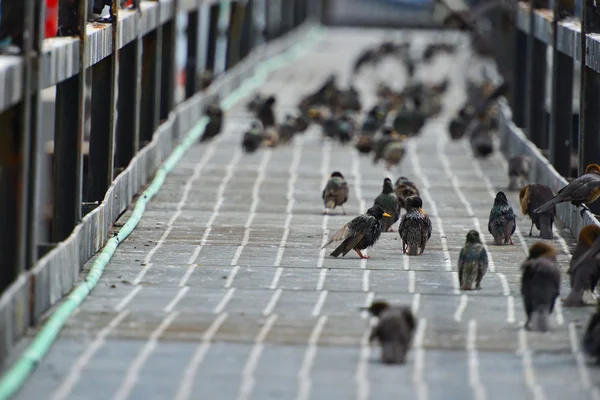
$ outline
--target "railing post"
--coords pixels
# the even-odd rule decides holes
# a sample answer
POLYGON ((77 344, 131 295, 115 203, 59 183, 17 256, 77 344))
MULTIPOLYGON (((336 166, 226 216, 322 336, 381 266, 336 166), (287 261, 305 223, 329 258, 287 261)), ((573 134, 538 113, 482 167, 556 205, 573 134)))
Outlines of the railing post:
POLYGON ((551 117, 550 130, 550 151, 549 158, 559 174, 566 177, 571 176, 572 131, 572 109, 573 87, 573 59, 559 51, 557 47, 558 34, 559 8, 560 1, 555 1, 554 7, 553 30, 552 67, 551 117))
MULTIPOLYGON (((142 88, 140 118, 140 148, 151 142, 153 135, 159 124, 160 110, 161 52, 162 54, 162 30, 157 22, 157 28, 143 36, 142 67, 142 88)), ((156 14, 156 18, 160 20, 160 9, 156 14)))
POLYGON ((252 48, 256 40, 256 30, 254 20, 254 0, 249 0, 244 4, 240 6, 244 8, 244 16, 241 35, 240 46, 240 52, 239 56, 241 60, 248 55, 252 48))
POLYGON ((227 41, 228 39, 227 49, 226 70, 228 70, 234 66, 239 62, 242 39, 242 33, 245 16, 245 6, 239 1, 233 1, 231 4, 229 30, 228 28, 227 41))
POLYGON ((259 46, 266 42, 267 38, 267 22, 268 18, 267 9, 267 0, 253 0, 253 12, 255 28, 257 33, 254 42, 254 46, 259 46))
POLYGON ((225 71, 227 67, 227 49, 229 40, 228 33, 230 25, 231 15, 231 10, 232 6, 230 0, 222 0, 219 5, 219 14, 217 28, 217 35, 215 53, 215 61, 214 72, 215 76, 225 71))
MULTIPOLYGON (((177 32, 176 25, 178 5, 178 0, 172 0, 173 4, 173 18, 157 28, 162 31, 161 72, 160 112, 160 120, 166 120, 174 107, 175 101, 175 96, 176 80, 177 76, 176 71, 176 62, 177 32)), ((163 6, 161 4, 161 14, 163 6)))
POLYGON ((519 29, 515 23, 514 30, 514 40, 513 75, 514 83, 511 87, 511 107, 513 114, 513 119, 516 125, 522 128, 526 126, 526 113, 527 81, 527 74, 528 54, 527 50, 528 44, 528 35, 519 29))
POLYGON ((528 58, 527 69, 528 73, 527 110, 527 118, 526 122, 527 134, 531 141, 544 153, 548 146, 548 137, 546 123, 545 96, 546 80, 546 49, 547 45, 536 38, 535 33, 534 3, 535 5, 537 0, 530 0, 530 29, 528 39, 528 58))
POLYGON ((208 24, 208 32, 205 32, 208 39, 206 50, 206 61, 205 66, 206 70, 210 70, 214 72, 216 67, 217 43, 217 38, 219 34, 218 30, 220 10, 220 4, 214 4, 209 7, 208 24))
POLYGON ((186 72, 185 97, 187 99, 193 96, 198 91, 198 85, 197 76, 200 71, 199 64, 199 56, 201 53, 199 50, 201 39, 200 23, 201 6, 188 14, 187 29, 186 35, 187 39, 186 72))

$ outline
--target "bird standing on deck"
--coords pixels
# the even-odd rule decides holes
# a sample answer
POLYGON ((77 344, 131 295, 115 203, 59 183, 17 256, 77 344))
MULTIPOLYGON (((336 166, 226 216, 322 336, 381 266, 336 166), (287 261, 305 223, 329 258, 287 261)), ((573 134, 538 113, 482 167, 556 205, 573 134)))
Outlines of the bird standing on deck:
POLYGON ((509 183, 508 190, 513 191, 520 190, 525 184, 526 179, 528 179, 531 166, 531 159, 528 155, 520 154, 514 156, 509 159, 508 164, 508 169, 509 183))
POLYGON ((403 254, 413 255, 422 254, 429 239, 430 239, 432 231, 432 224, 428 214, 423 211, 422 206, 422 199, 417 196, 411 196, 406 199, 405 204, 407 212, 402 218, 398 230, 402 243, 403 254))
POLYGON ((260 105, 257 112, 257 116, 263 125, 265 129, 275 126, 276 124, 275 111, 274 113, 273 107, 276 102, 275 96, 271 95, 260 105))
POLYGON ((369 338, 369 342, 373 342, 376 338, 379 342, 381 347, 381 361, 386 364, 404 364, 406 360, 406 355, 410 347, 417 323, 415 318, 410 308, 405 306, 393 306, 385 301, 380 300, 374 302, 367 309, 373 316, 378 317, 378 324, 373 327, 369 338))
POLYGON ((366 213, 355 218, 343 226, 340 230, 335 233, 329 242, 325 244, 322 249, 334 241, 343 241, 330 255, 337 258, 341 253, 344 257, 350 250, 355 250, 361 259, 367 259, 371 257, 362 254, 361 251, 374 245, 380 237, 383 228, 381 219, 384 217, 390 217, 390 215, 384 212, 380 206, 374 204, 366 213))
POLYGON ((600 363, 600 303, 598 303, 595 313, 590 317, 587 327, 582 340, 582 348, 586 355, 591 358, 595 360, 596 364, 600 363))
POLYGON ((488 269, 488 258, 487 253, 484 247, 479 234, 476 230, 472 230, 467 233, 465 244, 461 250, 459 255, 458 266, 458 272, 459 282, 461 290, 466 290, 481 289, 481 282, 488 269))
POLYGON ((595 202, 600 196, 600 166, 597 164, 589 164, 586 168, 584 175, 574 180, 558 191, 555 197, 543 205, 534 210, 539 213, 548 210, 556 204, 569 201, 576 207, 583 207, 580 212, 582 217, 584 212, 590 209, 585 205, 595 202))
POLYGON ((263 142, 264 138, 264 131, 260 122, 261 121, 253 121, 249 130, 245 132, 243 137, 242 144, 243 149, 247 153, 252 153, 256 151, 260 147, 263 142))
POLYGON ((534 209, 552 199, 554 195, 550 187, 546 185, 534 183, 526 186, 520 190, 519 198, 522 214, 531 217, 532 223, 529 236, 532 236, 532 231, 534 224, 539 231, 543 239, 553 239, 552 227, 556 213, 556 208, 554 207, 547 211, 540 213, 535 213, 534 209))
POLYGON ((341 206, 345 216, 346 214, 343 204, 348 201, 349 189, 348 185, 343 176, 339 171, 334 171, 331 175, 322 193, 322 200, 323 198, 325 208, 323 214, 327 214, 329 209, 335 209, 336 206, 341 206))
POLYGON ((584 306, 583 295, 586 290, 593 292, 597 284, 600 277, 600 261, 595 256, 596 249, 600 249, 600 227, 594 224, 591 224, 586 226, 580 231, 577 244, 572 255, 569 268, 567 272, 570 278, 571 293, 564 299, 564 305, 570 307, 584 306))
POLYGON ((211 102, 205 109, 205 113, 209 120, 207 124, 203 135, 200 140, 200 142, 203 142, 213 138, 221 132, 224 113, 220 106, 218 98, 211 102))
POLYGON ((556 251, 550 244, 543 242, 537 242, 530 247, 528 259, 521 266, 522 273, 521 282, 521 292, 527 317, 525 329, 544 332, 548 330, 549 323, 548 318, 553 311, 555 302, 560 293, 560 282, 561 278, 560 271, 556 261, 556 251))
POLYGON ((501 191, 496 194, 493 207, 490 212, 488 227, 489 232, 493 236, 495 245, 500 245, 509 243, 514 244, 511 237, 514 233, 516 229, 516 220, 514 212, 512 208, 508 203, 506 195, 501 191))
POLYGON ((405 208, 405 202, 406 198, 414 195, 419 196, 420 194, 418 189, 414 183, 407 178, 402 176, 396 181, 394 190, 400 202, 401 208, 405 208))
POLYGON ((393 226, 399 219, 401 209, 399 200, 394 191, 391 180, 385 177, 381 194, 378 195, 374 201, 374 204, 379 205, 385 212, 392 217, 385 217, 382 219, 383 225, 383 232, 389 231, 393 232, 393 226))

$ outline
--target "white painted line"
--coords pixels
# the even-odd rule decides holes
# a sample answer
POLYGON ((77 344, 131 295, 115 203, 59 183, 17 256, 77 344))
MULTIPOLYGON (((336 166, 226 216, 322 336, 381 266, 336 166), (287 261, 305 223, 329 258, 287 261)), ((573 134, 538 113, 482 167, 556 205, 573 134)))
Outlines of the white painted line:
POLYGON ((555 318, 558 325, 563 325, 564 323, 564 318, 562 304, 560 297, 557 297, 554 308, 555 314, 555 318))
POLYGON ((425 351, 423 348, 423 344, 426 330, 427 322, 425 318, 420 318, 415 335, 413 348, 414 358, 413 377, 413 381, 417 389, 417 400, 428 400, 428 389, 427 384, 424 378, 425 362, 425 351))
POLYGON ((362 290, 365 292, 369 292, 370 288, 370 270, 365 270, 363 274, 362 285, 362 290))
POLYGON ((476 346, 477 322, 473 319, 468 322, 468 330, 466 344, 466 349, 468 353, 469 383, 473 391, 473 395, 476 400, 486 400, 486 391, 480 379, 479 370, 479 360, 476 346))
POLYGON ((289 213, 286 218, 284 225, 284 232, 281 239, 277 255, 273 265, 277 267, 280 266, 283 256, 285 250, 285 246, 287 242, 290 232, 291 222, 293 218, 293 214, 289 213))
POLYGON ((320 271, 317 283, 316 290, 319 291, 323 290, 324 285, 327 273, 327 269, 322 268, 320 271))
POLYGON ((403 269, 405 270, 409 270, 409 256, 407 254, 403 254, 403 269))
MULTIPOLYGON (((331 156, 331 143, 327 141, 322 148, 321 165, 321 174, 322 178, 321 187, 324 189, 327 184, 329 178, 330 172, 329 172, 331 156)), ((317 263, 317 268, 323 268, 324 260, 327 249, 322 247, 327 243, 329 234, 328 224, 329 222, 329 215, 327 214, 323 216, 321 227, 323 232, 323 235, 317 263)), ((321 290, 323 286, 326 274, 326 270, 322 270, 319 278, 319 282, 317 286, 317 290, 321 290)))
POLYGON ((308 400, 310 397, 310 393, 312 386, 312 382, 310 376, 315 357, 316 359, 318 341, 321 335, 327 320, 327 316, 321 316, 318 320, 309 338, 307 348, 298 374, 299 386, 299 392, 296 400, 308 400))
POLYGON ((366 211, 366 204, 362 194, 362 177, 360 167, 360 158, 357 152, 353 152, 352 165, 352 173, 354 180, 353 184, 355 191, 356 198, 359 203, 359 214, 364 214, 366 211))
MULTIPOLYGON (((374 292, 368 292, 366 298, 365 297, 364 307, 371 307, 369 306, 373 303, 374 297, 374 292)), ((369 312, 365 310, 366 311, 362 311, 361 316, 364 319, 368 318, 370 314, 369 312)))
POLYGON ((279 299, 282 293, 282 289, 276 289, 273 294, 271 298, 266 306, 263 311, 263 315, 267 315, 271 314, 279 299))
POLYGON ((242 381, 238 395, 235 399, 242 400, 250 398, 254 385, 254 373, 264 347, 264 341, 272 328, 277 319, 277 315, 270 315, 266 320, 263 326, 256 337, 254 346, 253 347, 248 358, 242 373, 242 381))
POLYGON ((454 316, 455 321, 459 322, 462 318, 462 316, 467 306, 468 301, 468 297, 465 293, 460 296, 460 301, 454 316))
POLYGON ((225 288, 229 288, 232 286, 233 282, 239 271, 240 267, 240 266, 235 265, 237 266, 234 266, 228 275, 226 281, 224 285, 225 288))
POLYGON ((507 322, 513 325, 516 321, 515 316, 514 301, 514 297, 512 295, 508 295, 510 296, 507 296, 507 322))
POLYGON ((125 309, 125 308, 138 293, 142 290, 143 286, 135 286, 132 291, 129 292, 117 305, 114 309, 116 312, 120 312, 125 309))
POLYGON ((415 293, 413 297, 412 305, 411 306, 411 310, 414 315, 417 315, 418 312, 420 307, 420 302, 421 294, 419 293, 415 293))
POLYGON ((113 397, 114 400, 126 400, 137 382, 139 375, 141 369, 156 347, 160 337, 179 314, 179 312, 174 312, 167 315, 155 330, 150 334, 149 339, 128 368, 126 376, 113 397))
POLYGON ((368 362, 370 354, 370 347, 369 338, 371 331, 371 326, 375 323, 375 319, 373 316, 369 321, 369 326, 363 334, 360 344, 360 353, 355 376, 355 380, 357 387, 357 400, 369 400, 370 385, 368 375, 368 362))
POLYGON ((129 313, 128 309, 119 313, 101 330, 97 334, 93 342, 88 345, 84 351, 71 366, 67 375, 58 388, 53 393, 50 400, 62 400, 67 399, 69 395, 79 380, 80 377, 86 367, 94 355, 103 347, 106 338, 122 321, 129 313))
POLYGON ((211 341, 218 331, 228 316, 227 312, 217 316, 216 318, 203 335, 202 340, 184 371, 182 379, 180 383, 179 388, 174 400, 187 400, 190 396, 198 367, 203 361, 211 345, 211 341))
MULTIPOLYGON (((149 264, 156 251, 162 247, 168 236, 171 232, 173 228, 173 226, 169 224, 172 221, 169 221, 167 228, 163 233, 152 249, 148 252, 143 261, 143 265, 149 264)), ((181 210, 177 210, 171 220, 173 221, 175 219, 181 214, 181 210)))
POLYGON ((172 301, 164 308, 164 312, 166 313, 170 313, 190 289, 190 287, 189 286, 185 286, 180 289, 172 301))
POLYGON ((509 296, 510 294, 510 289, 509 284, 506 277, 503 273, 498 272, 497 274, 496 274, 500 281, 502 286, 504 296, 509 296))
POLYGON ((540 385, 536 383, 535 373, 532 364, 531 353, 528 348, 527 333, 522 327, 518 332, 519 338, 519 353, 522 360, 524 377, 525 383, 535 400, 542 400, 546 398, 540 385))
POLYGON ((316 317, 317 315, 318 317, 321 312, 323 307, 326 300, 328 294, 328 290, 324 290, 320 292, 318 299, 312 311, 311 315, 316 317))
POLYGON ((415 293, 416 280, 415 276, 415 272, 414 270, 410 270, 408 273, 408 292, 411 293, 415 293))
POLYGON ((457 271, 452 271, 452 277, 454 292, 454 294, 460 294, 460 285, 459 276, 457 271))
POLYGON ((216 306, 213 311, 214 314, 220 314, 224 309, 233 296, 236 290, 236 288, 230 288, 225 294, 221 301, 216 306))
POLYGON ((277 267, 271 283, 269 287, 271 289, 276 289, 283 272, 283 268, 281 267, 277 267))

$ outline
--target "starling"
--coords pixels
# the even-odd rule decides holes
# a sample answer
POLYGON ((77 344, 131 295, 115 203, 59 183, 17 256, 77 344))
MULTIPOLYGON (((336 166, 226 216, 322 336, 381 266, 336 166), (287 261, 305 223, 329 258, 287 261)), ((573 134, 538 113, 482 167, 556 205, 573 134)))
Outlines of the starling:
POLYGON ((405 208, 405 199, 409 197, 414 195, 418 196, 420 195, 419 191, 414 183, 405 177, 402 176, 396 181, 394 190, 399 200, 401 208, 405 208))
POLYGON ((506 195, 501 191, 496 194, 493 207, 490 212, 488 227, 489 232, 493 236, 495 245, 500 245, 509 243, 514 244, 511 237, 514 233, 516 229, 516 220, 514 212, 512 208, 508 203, 506 195))
POLYGON ((257 113, 262 103, 266 100, 262 94, 258 93, 256 93, 251 100, 246 103, 246 107, 247 111, 254 113, 257 113))
POLYGON ((420 105, 419 100, 417 100, 416 109, 408 109, 407 107, 403 107, 398 110, 397 111, 392 123, 393 129, 399 133, 410 137, 418 135, 421 129, 425 125, 426 118, 418 109, 420 105))
POLYGON ((522 264, 521 292, 527 317, 525 329, 544 332, 548 330, 548 316, 553 312, 555 300, 559 296, 561 275, 559 267, 557 266, 555 249, 547 243, 543 242, 537 242, 530 247, 529 256, 526 261, 522 264))
POLYGON ((359 152, 361 154, 368 154, 372 151, 374 143, 373 137, 367 135, 361 134, 357 139, 357 143, 356 141, 355 147, 359 152))
POLYGON ((522 213, 530 217, 532 221, 532 223, 529 236, 532 236, 532 231, 534 224, 540 232, 543 239, 553 239, 552 227, 556 211, 555 207, 553 207, 549 210, 541 213, 534 212, 533 209, 543 204, 553 198, 554 195, 550 187, 546 185, 534 183, 535 184, 530 184, 521 189, 519 195, 520 204, 522 213))
POLYGON ((327 214, 329 209, 335 209, 336 206, 341 206, 345 216, 346 214, 343 205, 348 200, 349 190, 348 185, 343 176, 340 172, 336 171, 331 174, 331 175, 322 193, 322 200, 323 198, 325 208, 323 214, 327 214))
POLYGON ((407 212, 402 218, 398 230, 402 243, 403 254, 413 255, 422 254, 429 239, 430 239, 432 231, 432 226, 430 218, 422 209, 422 199, 417 196, 410 196, 405 201, 407 212))
POLYGON ((295 119, 291 115, 287 115, 283 123, 278 126, 278 132, 281 143, 288 143, 293 137, 296 132, 297 132, 295 123, 295 119))
POLYGON ((205 109, 205 113, 209 120, 208 124, 206 125, 204 133, 199 142, 203 142, 213 138, 221 132, 224 113, 219 104, 217 100, 209 104, 205 109))
POLYGON ((392 181, 388 178, 384 178, 382 193, 375 198, 374 204, 378 205, 391 217, 385 217, 382 219, 383 227, 383 232, 392 231, 393 233, 393 224, 398 221, 400 214, 400 203, 392 185, 392 181))
POLYGON ((373 327, 369 339, 370 343, 377 338, 382 349, 381 354, 381 362, 388 364, 404 364, 406 360, 406 355, 410 347, 414 333, 417 324, 414 315, 409 307, 401 306, 392 306, 385 301, 380 300, 372 303, 368 310, 373 316, 378 317, 378 324, 373 327))
POLYGON ((552 199, 536 209, 534 211, 539 213, 548 210, 553 206, 560 203, 570 201, 574 206, 578 207, 582 206, 581 215, 583 217, 584 212, 589 209, 585 204, 594 203, 600 196, 600 166, 597 164, 589 164, 586 168, 584 175, 572 181, 567 185, 558 191, 556 196, 552 199))
POLYGON ((278 130, 274 127, 269 127, 264 130, 264 138, 263 143, 266 147, 270 147, 271 148, 276 147, 279 143, 280 137, 279 139, 279 134, 278 130))
POLYGON ((586 355, 594 359, 596 363, 600 363, 600 303, 598 303, 595 313, 590 317, 587 327, 582 340, 582 348, 586 355))
POLYGON ((354 250, 358 254, 361 259, 366 259, 371 258, 362 254, 361 251, 374 245, 380 237, 382 230, 382 218, 391 216, 384 212, 380 206, 374 204, 366 213, 355 218, 343 226, 340 230, 335 233, 329 242, 325 244, 322 249, 334 241, 343 241, 330 255, 337 258, 341 253, 344 257, 350 250, 354 250))
POLYGON ((256 151, 261 145, 264 139, 264 133, 260 121, 254 121, 251 125, 250 129, 244 133, 242 142, 242 146, 243 150, 247 153, 252 153, 256 151))
POLYGON ((511 157, 508 163, 508 167, 509 183, 508 190, 513 191, 520 190, 525 185, 525 181, 528 179, 531 166, 531 159, 529 156, 522 154, 511 157))
POLYGON ((300 115, 294 118, 294 122, 295 128, 297 133, 304 133, 308 128, 311 122, 309 118, 303 115, 300 115))
POLYGON ((362 105, 360 100, 360 96, 357 90, 351 85, 347 90, 341 92, 340 98, 340 102, 339 107, 344 111, 351 111, 360 112, 362 108, 362 105))
POLYGON ((348 112, 344 112, 340 118, 337 122, 337 135, 339 139, 342 144, 347 143, 353 139, 355 128, 355 123, 351 116, 348 112))
POLYGON ((365 135, 372 136, 381 128, 385 120, 387 113, 381 106, 377 105, 368 112, 362 126, 361 133, 365 135))
POLYGON ((487 253, 484 247, 479 234, 476 230, 472 230, 467 233, 465 244, 461 250, 459 255, 458 266, 458 275, 461 290, 466 290, 481 289, 481 281, 486 273, 488 268, 488 260, 487 253), (472 287, 475 283, 475 288, 472 287))
POLYGON ((583 300, 583 295, 586 290, 593 292, 600 277, 600 261, 594 255, 594 247, 600 248, 596 243, 600 243, 600 227, 594 224, 591 224, 586 226, 580 231, 577 244, 571 259, 569 268, 567 272, 570 278, 571 293, 564 300, 565 306, 573 307, 587 305, 583 300))
POLYGON ((491 131, 483 124, 476 120, 473 120, 474 128, 470 135, 469 140, 473 153, 475 157, 485 158, 492 154, 494 150, 493 139, 493 135, 491 131))
POLYGON ((275 96, 271 95, 263 101, 259 108, 258 107, 257 116, 263 125, 265 129, 276 125, 276 120, 274 111, 273 107, 276 102, 275 96))
POLYGON ((388 125, 384 125, 381 129, 374 137, 374 147, 373 145, 374 154, 373 163, 376 164, 383 156, 384 151, 386 146, 393 140, 392 133, 394 132, 392 127, 388 125))
POLYGON ((386 169, 390 170, 392 166, 398 165, 402 159, 405 153, 405 143, 404 145, 405 138, 400 137, 399 140, 395 140, 388 144, 385 148, 383 154, 383 158, 386 163, 386 169))

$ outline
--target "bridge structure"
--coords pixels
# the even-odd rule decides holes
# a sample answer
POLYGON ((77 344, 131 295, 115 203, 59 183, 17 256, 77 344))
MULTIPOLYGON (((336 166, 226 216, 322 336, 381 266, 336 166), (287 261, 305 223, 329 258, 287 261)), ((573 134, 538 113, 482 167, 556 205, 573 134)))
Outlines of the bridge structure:
MULTIPOLYGON (((581 337, 593 309, 555 307, 550 333, 524 331, 519 267, 538 236, 528 236, 529 220, 519 212, 518 192, 507 192, 507 158, 521 152, 533 157, 531 181, 548 184, 556 191, 585 164, 595 160, 595 49, 592 2, 583 3, 584 25, 574 20, 554 22, 550 11, 519 4, 512 23, 492 19, 492 30, 502 39, 494 59, 474 55, 467 33, 442 29, 341 27, 335 4, 317 1, 224 2, 163 0, 135 2, 133 9, 116 7, 115 20, 88 22, 90 11, 80 4, 78 37, 31 37, 18 55, 0 55, 0 74, 2 78, 0 176, 2 187, 2 296, 0 300, 0 398, 104 399, 171 398, 247 399, 330 398, 507 399, 600 398, 600 377, 581 352, 581 337), (350 146, 324 140, 315 124, 290 144, 245 155, 240 138, 253 119, 244 104, 255 92, 277 94, 277 118, 293 113, 300 98, 317 87, 333 72, 344 83, 350 80, 351 63, 362 50, 383 40, 409 41, 415 55, 434 40, 458 44, 458 50, 417 68, 417 78, 427 83, 451 79, 442 114, 426 123, 419 136, 409 139, 402 163, 388 172, 350 146), (417 184, 434 227, 425 253, 417 257, 402 255, 397 232, 385 233, 363 261, 352 254, 335 260, 322 245, 351 218, 365 212, 380 192, 384 177, 408 176, 417 184), (465 82, 478 74, 497 81, 503 76, 516 83, 508 99, 501 99, 497 149, 488 159, 474 158, 466 141, 450 142, 446 125, 466 99, 465 82), (367 342, 373 320, 359 308, 379 298, 409 306, 419 321, 406 365, 390 366, 379 363, 379 349, 367 342), (480 291, 464 292, 458 288, 457 259, 469 229, 482 233, 491 261, 480 291), (513 246, 492 246, 486 223, 496 193, 505 190, 518 218, 513 246), (347 214, 322 215, 321 192, 331 171, 342 171, 350 186, 347 214), (208 120, 201 110, 218 95, 225 113, 223 132, 210 142, 198 143, 208 120), (572 131, 573 65, 584 53, 579 132, 572 131), (48 87, 55 93, 51 123, 47 119, 48 87), (553 46, 551 69, 546 67, 546 45, 553 46), (542 107, 546 96, 552 105, 549 118, 542 107), (216 75, 211 85, 205 86, 206 70, 216 75), (551 93, 546 93, 546 78, 553 80, 551 93), (44 130, 53 124, 51 137, 44 130)), ((599 224, 594 214, 561 204, 553 240, 562 274, 561 295, 569 293, 567 270, 579 231, 587 224, 599 224)), ((407 78, 394 62, 363 70, 353 81, 367 107, 375 103, 375 83, 386 80, 402 88, 407 78)), ((33 27, 43 13, 44 7, 25 10, 25 26, 33 27)), ((419 25, 432 24, 419 7, 419 25)))

